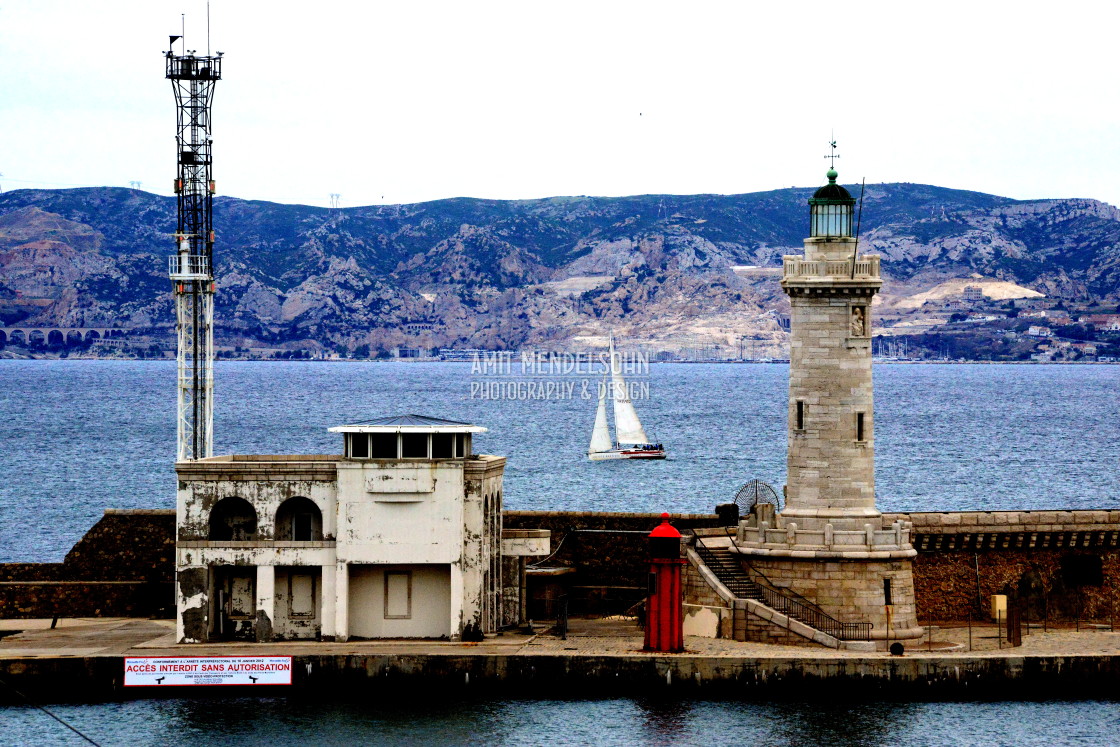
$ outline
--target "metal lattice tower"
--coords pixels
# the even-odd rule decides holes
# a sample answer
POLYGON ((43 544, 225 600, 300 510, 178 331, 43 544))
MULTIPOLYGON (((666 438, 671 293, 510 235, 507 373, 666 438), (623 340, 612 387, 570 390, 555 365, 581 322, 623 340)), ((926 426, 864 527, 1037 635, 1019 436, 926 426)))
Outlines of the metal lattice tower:
POLYGON ((174 286, 178 348, 178 447, 177 460, 184 461, 212 456, 213 424, 213 305, 215 288, 212 269, 212 252, 214 240, 212 212, 215 187, 212 171, 211 109, 215 84, 221 77, 221 53, 203 56, 185 50, 183 55, 166 52, 166 78, 172 81, 177 108, 177 128, 178 174, 175 184, 178 212, 176 236, 177 253, 170 257, 169 274, 174 286))

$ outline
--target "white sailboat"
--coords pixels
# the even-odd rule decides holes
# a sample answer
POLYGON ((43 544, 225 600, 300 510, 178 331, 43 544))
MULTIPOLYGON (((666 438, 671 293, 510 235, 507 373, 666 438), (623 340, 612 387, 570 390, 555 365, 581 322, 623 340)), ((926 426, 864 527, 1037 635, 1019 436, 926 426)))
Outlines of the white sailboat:
POLYGON ((612 336, 610 340, 610 381, 605 378, 600 387, 596 417, 587 457, 593 461, 620 459, 664 459, 666 455, 662 444, 651 443, 639 419, 628 392, 621 370, 621 366, 615 351, 612 336), (607 400, 609 396, 613 406, 616 439, 611 438, 607 416, 607 400))

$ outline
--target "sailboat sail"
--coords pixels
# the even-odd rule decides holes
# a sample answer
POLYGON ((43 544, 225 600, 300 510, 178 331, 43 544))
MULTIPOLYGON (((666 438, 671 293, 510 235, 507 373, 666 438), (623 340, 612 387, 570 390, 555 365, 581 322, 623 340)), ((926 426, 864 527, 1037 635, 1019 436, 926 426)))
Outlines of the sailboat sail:
POLYGON ((607 385, 605 381, 600 385, 598 405, 593 432, 589 448, 589 453, 610 451, 614 446, 609 431, 606 406, 607 392, 607 385))
POLYGON ((610 342, 610 351, 612 386, 612 395, 617 443, 629 444, 644 444, 649 442, 629 395, 625 382, 621 374, 620 362, 613 348, 613 337, 610 342))

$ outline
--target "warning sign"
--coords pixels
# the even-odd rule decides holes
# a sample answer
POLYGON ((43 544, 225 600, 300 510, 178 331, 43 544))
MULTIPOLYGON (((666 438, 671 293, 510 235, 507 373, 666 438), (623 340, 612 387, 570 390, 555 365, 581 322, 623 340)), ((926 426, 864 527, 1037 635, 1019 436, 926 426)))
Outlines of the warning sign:
POLYGON ((235 657, 231 656, 213 657, 129 657, 124 660, 124 686, 240 685, 291 685, 292 661, 290 656, 235 657))

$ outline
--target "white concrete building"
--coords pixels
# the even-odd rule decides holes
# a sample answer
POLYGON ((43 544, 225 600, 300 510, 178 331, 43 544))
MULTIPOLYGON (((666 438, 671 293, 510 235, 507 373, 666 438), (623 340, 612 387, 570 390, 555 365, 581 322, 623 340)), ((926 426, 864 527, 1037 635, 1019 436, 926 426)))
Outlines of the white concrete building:
MULTIPOLYGON (((487 430, 475 425, 407 414, 329 429, 342 435, 342 455, 231 455, 178 463, 177 534, 178 640, 184 643, 234 639, 256 640, 381 638, 400 637, 461 639, 492 631, 502 624, 500 563, 503 457, 472 454, 472 435, 487 430)), ((525 554, 539 554, 539 539, 525 554)))

